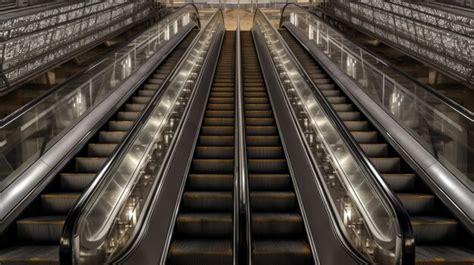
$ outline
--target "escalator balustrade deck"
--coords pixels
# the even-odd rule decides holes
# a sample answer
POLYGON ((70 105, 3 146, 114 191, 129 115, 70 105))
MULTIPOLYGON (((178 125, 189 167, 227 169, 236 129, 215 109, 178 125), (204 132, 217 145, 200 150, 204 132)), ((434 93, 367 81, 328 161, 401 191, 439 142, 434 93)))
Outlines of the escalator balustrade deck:
POLYGON ((311 250, 306 238, 306 233, 302 217, 300 213, 297 199, 290 174, 269 98, 259 64, 252 37, 250 32, 242 32, 243 95, 244 101, 247 160, 249 184, 251 217, 252 255, 252 263, 256 265, 263 264, 312 264, 313 260, 311 250))
POLYGON ((310 77, 326 98, 372 163, 398 197, 409 214, 414 234, 416 245, 416 264, 434 263, 439 264, 474 264, 474 239, 469 237, 463 230, 462 226, 415 172, 391 146, 370 122, 334 82, 330 78, 310 55, 288 31, 282 29, 280 32, 291 49, 310 77))
POLYGON ((51 183, 25 211, 5 234, 0 235, 0 264, 4 265, 17 264, 59 264, 59 244, 62 230, 67 214, 101 169, 106 161, 133 125, 152 97, 160 87, 179 59, 183 54, 198 32, 192 31, 170 54, 141 88, 137 90, 134 94, 122 107, 74 158, 62 170, 51 183))
POLYGON ((227 30, 204 115, 196 148, 194 152, 191 166, 186 183, 174 229, 173 240, 169 248, 168 259, 168 264, 233 264, 233 214, 234 166, 235 120, 235 32, 227 30))

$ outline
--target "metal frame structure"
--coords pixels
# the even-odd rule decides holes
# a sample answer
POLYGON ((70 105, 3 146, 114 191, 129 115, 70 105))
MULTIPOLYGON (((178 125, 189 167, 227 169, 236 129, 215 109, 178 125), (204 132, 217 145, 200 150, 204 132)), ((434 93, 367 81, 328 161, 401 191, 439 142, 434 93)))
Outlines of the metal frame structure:
POLYGON ((0 75, 4 80, 0 85, 0 94, 7 92, 13 86, 41 72, 62 60, 69 58, 84 50, 125 29, 151 16, 153 5, 149 0, 136 0, 104 1, 94 0, 92 1, 76 1, 40 11, 33 9, 29 12, 22 12, 16 17, 14 13, 4 16, 0 21, 0 75))
POLYGON ((380 0, 333 0, 326 10, 329 14, 347 23, 357 26, 361 30, 381 39, 393 46, 405 51, 447 73, 453 77, 466 83, 474 84, 474 72, 473 68, 474 56, 474 17, 435 8, 431 6, 399 0, 384 1, 380 0))

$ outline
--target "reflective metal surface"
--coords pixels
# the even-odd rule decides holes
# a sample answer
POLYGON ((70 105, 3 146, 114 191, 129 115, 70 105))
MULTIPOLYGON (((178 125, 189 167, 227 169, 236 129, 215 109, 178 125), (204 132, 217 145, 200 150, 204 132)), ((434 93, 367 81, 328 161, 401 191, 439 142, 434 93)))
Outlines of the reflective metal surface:
POLYGON ((298 6, 292 5, 285 9, 282 18, 282 24, 300 32, 306 37, 308 42, 315 45, 328 56, 328 58, 358 84, 360 88, 418 140, 423 147, 437 159, 469 188, 474 190, 474 169, 470 164, 474 156, 474 151, 471 143, 472 137, 470 132, 474 118, 472 112, 458 108, 418 83, 399 75, 394 75, 385 63, 352 43, 339 33, 313 15, 298 6))
POLYGON ((304 136, 312 156, 314 165, 322 182, 330 204, 335 212, 339 226, 350 244, 364 255, 366 259, 374 263, 397 264, 401 262, 403 248, 400 227, 396 213, 388 199, 377 187, 371 174, 361 165, 362 161, 356 157, 343 136, 315 95, 304 74, 297 64, 278 33, 264 13, 257 11, 255 18, 255 26, 265 37, 267 46, 271 53, 282 83, 300 130, 304 136))
POLYGON ((196 38, 194 45, 190 48, 177 69, 167 83, 148 116, 141 126, 132 132, 132 137, 110 168, 100 173, 103 180, 92 197, 88 198, 82 208, 85 212, 76 220, 72 248, 76 253, 74 264, 101 264, 105 262, 109 262, 127 248, 140 228, 149 205, 155 194, 157 186, 165 172, 167 160, 171 151, 172 142, 179 131, 179 124, 186 113, 188 102, 192 99, 196 82, 202 69, 202 65, 217 34, 225 29, 222 14, 218 11, 196 38))
POLYGON ((93 72, 66 85, 46 98, 20 117, 11 121, 0 128, 0 191, 6 187, 38 158, 43 154, 78 122, 115 90, 125 80, 176 35, 192 26, 198 25, 198 15, 194 7, 188 6, 167 17, 151 28, 106 60, 96 68, 97 72, 93 72))

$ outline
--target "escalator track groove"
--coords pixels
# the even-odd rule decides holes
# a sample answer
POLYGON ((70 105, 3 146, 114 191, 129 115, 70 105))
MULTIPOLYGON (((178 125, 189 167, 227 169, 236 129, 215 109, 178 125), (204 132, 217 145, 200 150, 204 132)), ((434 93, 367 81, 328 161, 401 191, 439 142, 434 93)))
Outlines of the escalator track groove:
POLYGON ((161 86, 189 45, 197 34, 197 30, 192 30, 162 63, 144 85, 135 92, 121 108, 84 147, 60 172, 51 183, 26 209, 4 234, 0 235, 0 264, 4 265, 19 264, 59 264, 59 245, 63 227, 67 214, 101 169, 106 161, 134 124, 152 97, 161 86))
POLYGON ((251 252, 253 265, 263 264, 313 264, 311 249, 307 240, 304 223, 299 208, 297 198, 283 148, 262 74, 251 34, 251 32, 242 32, 242 67, 246 144, 250 206, 252 248, 251 252))
POLYGON ((172 241, 168 251, 167 264, 233 264, 233 210, 235 130, 235 31, 226 31, 224 38, 223 45, 207 104, 199 135, 181 200, 179 210, 174 228, 172 241))
POLYGON ((329 77, 311 56, 287 30, 280 30, 281 34, 307 73, 326 98, 372 163, 391 189, 399 198, 409 215, 414 234, 416 246, 416 264, 474 264, 474 240, 449 210, 431 190, 408 164, 385 139, 350 99, 329 77))

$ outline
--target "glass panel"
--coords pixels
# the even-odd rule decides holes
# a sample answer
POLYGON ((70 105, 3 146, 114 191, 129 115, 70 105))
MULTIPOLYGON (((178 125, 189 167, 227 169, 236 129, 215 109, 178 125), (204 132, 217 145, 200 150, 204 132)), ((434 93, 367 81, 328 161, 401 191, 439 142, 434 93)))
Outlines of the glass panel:
POLYGON ((350 243, 364 255, 367 259, 379 264, 396 264, 400 262, 401 245, 399 224, 394 210, 386 197, 378 191, 372 175, 361 165, 361 161, 355 157, 338 129, 326 112, 308 84, 302 71, 300 70, 284 44, 279 34, 263 12, 257 11, 254 30, 260 31, 272 56, 273 63, 277 69, 284 90, 301 131, 304 135, 319 176, 329 197, 329 201, 336 212, 336 216, 341 227, 350 243))
POLYGON ((40 103, 20 117, 0 128, 0 160, 3 165, 0 169, 0 191, 1 191, 64 135, 82 118, 116 89, 125 80, 175 36, 179 32, 184 31, 188 24, 197 25, 198 15, 193 7, 188 6, 165 18, 115 54, 109 57, 87 74, 75 79, 50 95, 40 103))
POLYGON ((394 73, 385 63, 354 44, 313 15, 296 6, 288 6, 282 17, 283 23, 288 23, 307 36, 307 39, 321 49, 330 59, 334 63, 356 82, 362 90, 376 102, 402 126, 414 136, 426 149, 467 186, 474 190, 474 168, 469 164, 474 158, 474 152, 472 142, 472 115, 462 113, 425 87, 399 74, 394 73))
POLYGON ((141 226, 141 222, 152 197, 166 167, 167 158, 172 146, 172 140, 179 132, 179 124, 184 117, 188 103, 192 97, 195 88, 195 84, 212 43, 218 40, 219 33, 224 30, 224 22, 220 12, 216 12, 214 16, 198 36, 194 46, 189 50, 178 69, 172 76, 153 109, 141 128, 135 132, 133 137, 128 143, 126 148, 115 161, 111 169, 104 173, 103 180, 95 193, 83 207, 85 211, 77 221, 76 240, 73 249, 77 251, 77 264, 102 264, 109 261, 127 246, 133 233, 141 226))

